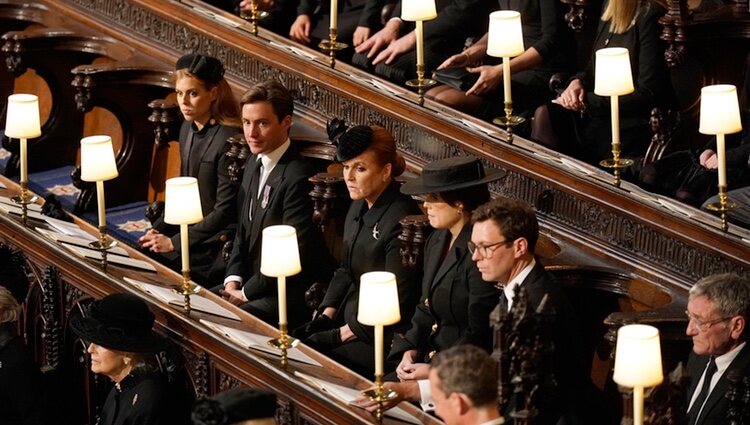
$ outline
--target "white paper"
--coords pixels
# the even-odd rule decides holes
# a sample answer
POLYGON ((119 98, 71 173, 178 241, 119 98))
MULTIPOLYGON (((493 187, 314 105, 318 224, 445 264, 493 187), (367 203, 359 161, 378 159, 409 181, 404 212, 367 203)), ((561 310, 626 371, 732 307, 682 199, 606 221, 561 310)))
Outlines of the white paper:
MULTIPOLYGON (((354 402, 363 392, 359 389, 347 387, 320 379, 295 370, 294 374, 316 390, 330 395, 342 403, 358 407, 354 402)), ((383 415, 408 423, 417 424, 421 424, 420 420, 399 407, 395 407, 385 411, 383 415)))
MULTIPOLYGON (((151 263, 144 261, 117 255, 107 255, 107 262, 110 264, 121 265, 144 270, 154 272, 156 272, 156 269, 151 263)), ((85 258, 94 260, 101 261, 101 255, 100 251, 81 247, 64 243, 60 244, 78 255, 85 258)))
MULTIPOLYGON (((274 355, 280 358, 281 352, 268 344, 269 336, 262 335, 225 326, 202 319, 201 318, 200 322, 231 340, 247 348, 274 355)), ((287 355, 288 359, 316 366, 322 366, 319 362, 301 351, 292 348, 287 350, 287 355)))
MULTIPOLYGON (((89 243, 98 240, 94 237, 88 238, 82 238, 74 236, 70 236, 66 234, 52 231, 37 227, 36 230, 43 235, 57 242, 70 244, 86 248, 89 248, 89 243)), ((108 253, 114 254, 126 257, 129 257, 129 253, 123 248, 117 246, 108 250, 108 253)))
POLYGON ((77 224, 45 216, 44 219, 49 225, 58 231, 67 235, 77 237, 83 239, 87 239, 91 241, 97 240, 96 237, 82 230, 77 224))
MULTIPOLYGON (((176 293, 172 289, 154 284, 144 282, 127 277, 123 277, 125 281, 132 284, 141 290, 150 294, 169 304, 182 307, 184 302, 184 296, 176 293)), ((191 308, 196 311, 211 314, 230 319, 240 321, 240 317, 236 314, 210 299, 197 295, 191 295, 190 300, 191 308)))
MULTIPOLYGON (((0 210, 7 214, 22 215, 23 213, 21 206, 14 204, 10 204, 0 203, 0 210)), ((38 212, 33 210, 34 209, 27 208, 27 217, 33 219, 43 221, 45 220, 45 216, 38 212)), ((32 203, 27 205, 33 205, 32 203)))

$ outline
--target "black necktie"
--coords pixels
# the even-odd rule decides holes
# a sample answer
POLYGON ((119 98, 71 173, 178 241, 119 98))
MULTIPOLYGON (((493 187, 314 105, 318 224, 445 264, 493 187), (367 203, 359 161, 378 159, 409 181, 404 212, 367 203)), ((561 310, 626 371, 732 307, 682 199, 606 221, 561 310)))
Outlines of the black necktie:
POLYGON ((253 167, 252 172, 252 177, 250 182, 251 186, 250 191, 250 202, 249 215, 250 219, 252 219, 254 207, 257 202, 259 191, 260 177, 260 173, 262 165, 262 162, 260 158, 258 158, 253 167))
POLYGON ((688 413, 689 420, 688 424, 692 425, 696 424, 704 404, 708 397, 712 378, 717 369, 715 358, 711 355, 704 376, 704 381, 699 394, 688 413))

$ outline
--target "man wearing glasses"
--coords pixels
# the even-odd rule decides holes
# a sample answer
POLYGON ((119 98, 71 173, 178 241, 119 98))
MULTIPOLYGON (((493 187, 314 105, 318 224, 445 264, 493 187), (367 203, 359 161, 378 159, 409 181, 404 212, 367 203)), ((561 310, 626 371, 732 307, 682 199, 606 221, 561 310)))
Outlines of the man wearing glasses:
MULTIPOLYGON (((495 283, 502 291, 497 309, 506 308, 509 312, 513 306, 514 288, 519 285, 527 290, 532 308, 536 310, 543 298, 547 296, 545 311, 551 311, 554 315, 548 335, 553 335, 551 358, 556 387, 549 388, 545 394, 538 393, 534 403, 539 413, 533 424, 556 424, 560 419, 575 422, 574 394, 580 393, 585 382, 582 356, 578 355, 580 336, 579 328, 573 309, 562 289, 553 278, 535 258, 534 251, 539 234, 538 222, 532 207, 520 201, 504 198, 498 198, 478 208, 472 215, 473 229, 468 248, 484 280, 495 283)), ((512 397, 508 406, 503 406, 503 413, 507 421, 514 407, 514 401, 512 397)))
POLYGON ((750 315, 750 279, 731 274, 719 274, 700 279, 690 290, 687 310, 688 324, 686 332, 693 339, 693 349, 688 362, 688 370, 691 377, 691 385, 688 391, 688 425, 703 425, 729 423, 727 415, 730 401, 725 397, 732 378, 747 376, 750 363, 750 349, 747 344, 748 333, 747 322, 750 315))

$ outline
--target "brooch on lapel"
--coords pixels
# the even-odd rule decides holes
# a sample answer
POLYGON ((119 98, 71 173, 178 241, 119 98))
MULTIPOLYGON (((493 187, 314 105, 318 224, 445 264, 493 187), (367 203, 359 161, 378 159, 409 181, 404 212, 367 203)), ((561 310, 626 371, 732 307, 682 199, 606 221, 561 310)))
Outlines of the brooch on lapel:
POLYGON ((138 399, 138 394, 135 394, 135 395, 132 401, 132 402, 133 407, 136 403, 138 399))
POLYGON ((262 196, 261 204, 261 208, 265 209, 268 205, 270 197, 271 187, 272 186, 266 185, 264 188, 262 196))
POLYGON ((378 223, 375 223, 375 225, 372 231, 372 237, 376 240, 378 240, 380 235, 380 233, 378 227, 378 223))

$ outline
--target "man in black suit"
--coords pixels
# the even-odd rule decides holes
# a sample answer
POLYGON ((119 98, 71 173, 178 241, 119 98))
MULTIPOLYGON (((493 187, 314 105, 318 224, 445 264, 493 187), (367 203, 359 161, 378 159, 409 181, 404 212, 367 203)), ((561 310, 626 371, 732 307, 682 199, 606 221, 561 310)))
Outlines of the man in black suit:
POLYGON ((688 362, 688 370, 691 377, 691 383, 688 393, 688 425, 704 425, 728 423, 727 413, 731 402, 725 397, 730 386, 730 379, 734 376, 740 377, 747 376, 750 359, 750 350, 747 343, 748 335, 747 322, 750 315, 750 279, 731 274, 721 274, 707 277, 700 280, 690 289, 687 313, 689 320, 686 332, 693 340, 693 349, 688 362))
MULTIPOLYGON (((538 222, 532 207, 520 201, 504 198, 498 198, 478 208, 473 214, 472 219, 474 223, 469 249, 484 281, 495 282, 503 291, 497 308, 512 309, 515 287, 520 285, 527 290, 532 309, 536 311, 543 298, 547 296, 547 310, 553 312, 554 320, 549 321, 552 328, 545 333, 552 336, 552 349, 549 355, 555 385, 547 387, 541 386, 534 402, 538 412, 533 424, 556 424, 560 419, 568 423, 574 420, 573 394, 582 388, 584 369, 577 351, 579 335, 575 313, 562 289, 553 278, 535 258, 534 251, 539 234, 538 222)), ((507 406, 503 406, 503 414, 508 422, 515 406, 515 402, 512 396, 507 406)))
POLYGON ((313 206, 309 194, 311 188, 308 178, 314 174, 314 169, 291 145, 288 135, 292 123, 293 101, 291 94, 283 85, 275 81, 266 81, 252 86, 241 98, 243 127, 245 138, 253 154, 248 160, 238 196, 238 226, 221 296, 272 325, 278 322, 277 280, 260 274, 262 231, 267 226, 285 224, 296 228, 302 272, 288 279, 287 296, 288 323, 291 328, 303 323, 309 315, 304 302, 304 293, 316 279, 329 279, 334 263, 327 250, 321 234, 312 221, 313 206))

